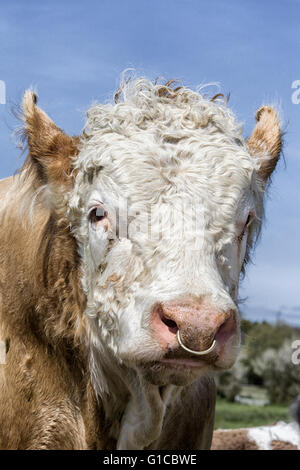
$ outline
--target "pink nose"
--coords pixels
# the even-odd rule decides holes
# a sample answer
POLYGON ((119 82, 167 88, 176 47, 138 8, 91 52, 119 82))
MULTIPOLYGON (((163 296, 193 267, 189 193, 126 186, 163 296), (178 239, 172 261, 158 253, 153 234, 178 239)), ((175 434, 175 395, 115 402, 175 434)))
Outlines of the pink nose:
POLYGON ((159 342, 163 348, 174 347, 178 345, 177 336, 177 331, 180 330, 180 337, 184 345, 188 348, 194 351, 203 351, 208 349, 216 339, 216 350, 220 351, 224 346, 229 337, 236 331, 236 322, 234 309, 226 312, 221 311, 212 306, 209 302, 190 299, 185 300, 175 300, 156 304, 153 309, 152 314, 152 327, 159 342))

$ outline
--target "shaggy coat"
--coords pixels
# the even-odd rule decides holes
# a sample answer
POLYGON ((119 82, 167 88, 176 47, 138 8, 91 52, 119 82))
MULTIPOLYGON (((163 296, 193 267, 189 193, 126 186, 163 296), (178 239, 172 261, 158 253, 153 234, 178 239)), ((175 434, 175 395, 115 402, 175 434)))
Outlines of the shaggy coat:
POLYGON ((183 87, 174 90, 170 83, 163 86, 142 80, 123 86, 124 100, 115 104, 97 105, 88 112, 88 122, 81 137, 68 137, 36 105, 36 95, 30 91, 25 94, 23 105, 26 138, 29 152, 20 174, 0 182, 1 215, 0 236, 0 337, 6 348, 5 364, 0 364, 0 449, 209 449, 211 442, 214 418, 215 388, 211 371, 230 367, 235 359, 239 344, 237 301, 238 280, 260 226, 263 213, 263 193, 280 154, 281 134, 278 119, 273 108, 263 107, 257 112, 254 132, 247 144, 227 107, 183 87), (186 204, 185 215, 193 221, 192 204, 196 202, 196 215, 201 221, 198 231, 170 241, 165 235, 148 239, 143 231, 136 228, 144 226, 148 206, 152 211, 151 227, 158 236, 161 216, 164 235, 166 228, 165 216, 174 205, 180 225, 185 227, 180 206, 183 200, 186 204), (182 339, 194 349, 206 349, 215 336, 222 345, 200 363, 179 349, 173 325, 182 330, 182 339), (129 202, 131 215, 136 224, 121 235, 122 228, 112 217, 113 207, 121 211, 125 200, 129 202), (216 335, 224 323, 222 334, 216 335))

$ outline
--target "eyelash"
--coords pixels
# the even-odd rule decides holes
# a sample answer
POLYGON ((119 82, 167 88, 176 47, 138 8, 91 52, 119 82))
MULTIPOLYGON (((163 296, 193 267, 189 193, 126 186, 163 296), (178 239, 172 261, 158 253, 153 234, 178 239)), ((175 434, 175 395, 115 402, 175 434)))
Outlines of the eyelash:
POLYGON ((242 232, 241 233, 237 238, 238 242, 242 242, 243 239, 247 228, 250 226, 253 220, 253 214, 254 213, 250 212, 247 218, 247 220, 244 227, 242 232))

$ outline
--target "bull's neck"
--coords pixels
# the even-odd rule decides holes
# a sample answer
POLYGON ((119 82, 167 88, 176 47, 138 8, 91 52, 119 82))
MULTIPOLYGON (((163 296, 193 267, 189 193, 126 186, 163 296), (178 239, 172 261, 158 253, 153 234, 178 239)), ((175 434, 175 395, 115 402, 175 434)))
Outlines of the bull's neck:
POLYGON ((103 356, 95 349, 91 349, 91 369, 92 381, 95 391, 99 397, 103 406, 106 424, 110 430, 110 437, 116 439, 117 443, 117 448, 122 450, 133 449, 145 449, 158 439, 161 433, 166 410, 171 397, 178 392, 179 387, 171 385, 165 387, 161 387, 152 384, 145 380, 137 370, 120 365, 113 359, 103 361, 103 356))

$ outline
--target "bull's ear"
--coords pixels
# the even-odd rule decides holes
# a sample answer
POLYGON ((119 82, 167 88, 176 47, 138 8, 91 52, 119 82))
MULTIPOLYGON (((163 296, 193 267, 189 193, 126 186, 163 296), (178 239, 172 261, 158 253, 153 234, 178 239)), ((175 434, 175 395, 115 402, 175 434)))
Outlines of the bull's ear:
POLYGON ((271 106, 262 106, 256 113, 256 119, 257 123, 251 136, 248 141, 250 153, 258 158, 260 165, 258 172, 259 176, 266 182, 275 168, 280 155, 282 144, 282 135, 279 120, 276 111, 271 106))
POLYGON ((25 123, 25 132, 29 149, 29 157, 37 170, 37 174, 42 183, 70 184, 70 176, 72 169, 72 156, 76 156, 79 141, 79 137, 71 137, 67 135, 55 125, 53 121, 36 105, 37 101, 37 94, 30 90, 25 92, 23 103, 23 112, 25 123))

